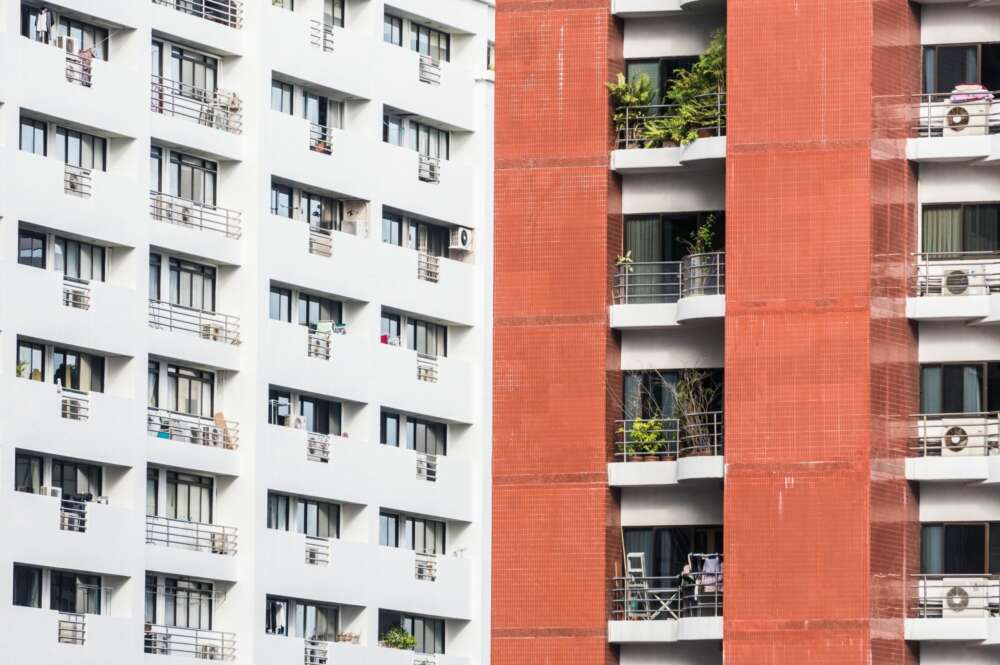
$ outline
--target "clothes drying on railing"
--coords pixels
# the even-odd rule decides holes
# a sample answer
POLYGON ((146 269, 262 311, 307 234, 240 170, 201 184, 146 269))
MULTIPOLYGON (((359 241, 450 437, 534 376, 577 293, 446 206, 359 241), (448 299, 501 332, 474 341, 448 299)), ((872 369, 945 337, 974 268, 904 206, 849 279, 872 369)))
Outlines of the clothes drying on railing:
POLYGON ((958 84, 953 90, 949 98, 949 102, 954 103, 962 103, 982 101, 992 101, 994 97, 992 92, 980 84, 958 84))

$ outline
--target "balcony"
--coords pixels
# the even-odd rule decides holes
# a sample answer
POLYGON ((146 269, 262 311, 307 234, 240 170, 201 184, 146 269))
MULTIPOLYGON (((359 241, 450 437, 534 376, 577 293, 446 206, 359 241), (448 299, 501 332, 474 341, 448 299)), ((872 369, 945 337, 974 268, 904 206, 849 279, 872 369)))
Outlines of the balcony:
POLYGON ((190 308, 168 302, 151 300, 149 304, 149 327, 160 330, 177 331, 197 336, 202 339, 236 345, 240 344, 239 318, 215 312, 190 308))
POLYGON ((143 636, 145 654, 188 657, 207 660, 226 661, 234 661, 236 656, 236 633, 211 630, 206 630, 151 624, 145 624, 143 636))
POLYGON ((146 520, 146 543, 195 551, 230 556, 235 555, 237 550, 237 530, 233 527, 229 527, 147 515, 146 520))
POLYGON ((624 261, 617 264, 613 287, 613 304, 610 311, 611 327, 616 328, 646 328, 669 327, 701 321, 723 318, 725 313, 725 254, 721 252, 687 255, 680 261, 651 263, 624 261))
POLYGON ((907 302, 907 314, 909 318, 920 321, 976 321, 987 323, 1000 321, 1000 252, 937 252, 916 254, 915 272, 912 278, 910 296, 907 302))
POLYGON ((612 615, 608 625, 608 638, 610 643, 656 643, 695 640, 722 640, 723 583, 721 573, 695 572, 671 577, 626 576, 613 578, 611 611, 612 615))
POLYGON ((710 0, 612 0, 612 13, 625 18, 640 18, 653 17, 678 13, 696 8, 702 5, 712 4, 722 10, 725 5, 725 0, 714 2, 710 0))
POLYGON ((225 420, 221 412, 217 413, 213 418, 191 414, 177 412, 149 406, 147 418, 148 433, 155 438, 189 443, 194 445, 233 450, 238 448, 239 425, 234 421, 225 420))
POLYGON ((641 486, 671 484, 689 481, 722 479, 724 474, 724 420, 722 411, 686 414, 680 418, 622 420, 616 421, 614 448, 616 461, 608 464, 609 484, 613 486, 641 486))
POLYGON ((243 28, 243 0, 153 0, 153 4, 164 6, 180 12, 235 29, 243 28))
POLYGON ((68 613, 9 605, 4 615, 8 624, 17 627, 5 637, 5 649, 12 653, 31 653, 33 659, 40 663, 85 662, 132 662, 134 645, 121 637, 135 623, 129 619, 103 615, 68 613))
POLYGON ((913 416, 911 424, 910 455, 906 462, 907 479, 925 481, 1000 482, 1000 414, 994 413, 962 413, 922 414, 913 416))
POLYGON ((388 344, 379 344, 372 359, 374 375, 385 378, 381 394, 382 404, 429 416, 436 419, 457 422, 469 422, 475 412, 470 385, 474 380, 471 367, 467 361, 444 357, 429 358, 415 351, 388 344), (435 364, 433 370, 430 365, 431 361, 435 364))
POLYGON ((611 156, 611 169, 620 173, 650 173, 663 172, 694 165, 724 160, 726 155, 726 92, 721 92, 699 97, 697 103, 705 108, 706 120, 693 127, 686 128, 693 134, 690 140, 682 144, 665 137, 665 128, 678 117, 678 107, 671 105, 632 106, 617 109, 614 119, 618 128, 616 147, 611 156))
POLYGON ((239 239, 241 235, 241 212, 210 204, 202 203, 159 192, 150 192, 150 210, 152 219, 198 230, 218 232, 230 239, 239 239))
POLYGON ((921 94, 915 97, 912 105, 915 122, 912 129, 912 135, 907 144, 907 155, 910 160, 921 162, 940 162, 991 163, 1000 159, 1000 105, 995 101, 999 92, 990 91, 978 85, 962 85, 950 93, 921 94))
POLYGON ((410 651, 380 647, 372 641, 367 644, 348 641, 322 642, 284 636, 264 635, 255 642, 258 660, 262 663, 296 663, 303 662, 307 665, 322 665, 326 663, 344 665, 468 665, 473 661, 467 657, 451 654, 421 654, 410 651))
POLYGON ((912 581, 908 617, 905 624, 905 636, 907 640, 934 641, 960 641, 973 642, 994 639, 1000 629, 1000 575, 916 575, 912 581))

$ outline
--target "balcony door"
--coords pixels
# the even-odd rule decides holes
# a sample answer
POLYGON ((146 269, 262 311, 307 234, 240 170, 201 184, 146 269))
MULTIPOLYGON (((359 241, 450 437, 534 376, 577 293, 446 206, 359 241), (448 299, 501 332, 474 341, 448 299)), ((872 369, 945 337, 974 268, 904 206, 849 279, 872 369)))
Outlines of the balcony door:
POLYGON ((215 302, 216 273, 214 268, 175 259, 170 259, 169 268, 170 290, 169 295, 171 304, 202 311, 215 312, 215 302))
POLYGON ((212 630, 213 600, 213 585, 209 582, 200 582, 186 579, 166 578, 164 582, 164 593, 165 621, 168 626, 202 630, 212 630))
POLYGON ((212 417, 214 406, 214 375, 209 372, 174 366, 168 366, 168 401, 175 412, 208 418, 212 417))
POLYGON ((218 59, 178 47, 171 47, 170 74, 172 79, 178 86, 177 94, 204 102, 211 101, 217 88, 218 68, 218 59))
POLYGON ((167 518, 182 520, 204 524, 211 524, 213 520, 213 504, 214 484, 212 478, 190 474, 171 472, 167 473, 167 518))

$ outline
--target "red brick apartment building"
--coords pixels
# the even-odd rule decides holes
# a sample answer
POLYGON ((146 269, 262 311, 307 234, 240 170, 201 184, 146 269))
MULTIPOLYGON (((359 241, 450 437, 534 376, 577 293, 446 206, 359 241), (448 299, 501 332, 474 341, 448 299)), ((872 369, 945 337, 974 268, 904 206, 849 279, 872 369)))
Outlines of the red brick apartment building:
POLYGON ((980 664, 1000 662, 1000 498, 997 448, 1000 372, 1000 234, 1000 110, 1000 3, 884 0, 497 0, 495 323, 492 657, 494 665, 789 665, 980 664), (605 85, 626 74, 614 96, 605 85))

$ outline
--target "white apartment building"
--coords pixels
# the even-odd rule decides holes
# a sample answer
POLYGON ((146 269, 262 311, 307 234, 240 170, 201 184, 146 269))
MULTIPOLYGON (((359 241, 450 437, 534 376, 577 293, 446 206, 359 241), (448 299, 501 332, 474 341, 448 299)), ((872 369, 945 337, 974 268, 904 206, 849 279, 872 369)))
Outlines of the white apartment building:
POLYGON ((5 0, 0 6, 0 394, 0 615, 5 661, 84 665, 188 662, 195 658, 245 663, 469 664, 488 662, 492 248, 493 0, 5 0))

